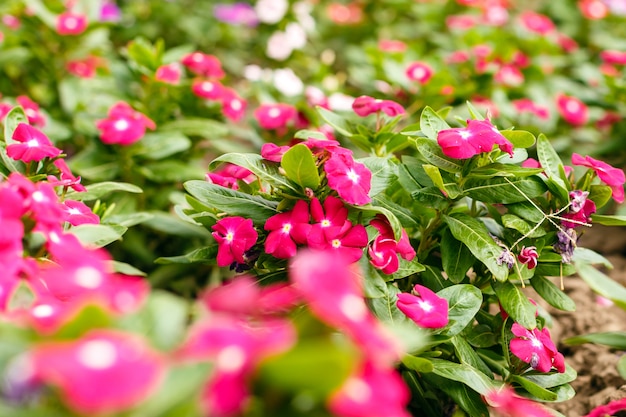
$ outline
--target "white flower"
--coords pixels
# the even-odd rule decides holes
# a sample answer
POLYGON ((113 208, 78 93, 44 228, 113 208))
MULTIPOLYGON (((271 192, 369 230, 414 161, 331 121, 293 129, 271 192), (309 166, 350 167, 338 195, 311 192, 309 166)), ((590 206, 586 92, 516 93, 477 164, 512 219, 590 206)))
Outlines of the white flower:
POLYGON ((272 34, 269 39, 267 44, 266 51, 266 55, 270 58, 280 61, 287 59, 291 55, 293 48, 287 35, 285 32, 277 31, 272 34))
POLYGON ((304 87, 303 83, 297 75, 290 69, 278 69, 274 71, 274 84, 275 88, 283 94, 289 97, 299 95, 303 93, 304 87))
POLYGON ((302 26, 297 23, 293 22, 287 25, 285 29, 285 34, 286 34, 292 48, 295 49, 300 49, 305 46, 307 41, 307 37, 305 31, 302 26))
POLYGON ((352 110, 352 104, 355 98, 351 96, 346 95, 342 93, 337 92, 329 95, 329 109, 336 111, 348 111, 352 110))
POLYGON ((289 5, 287 0, 258 0, 255 6, 255 10, 258 18, 261 22, 269 24, 274 24, 280 21, 285 15, 288 9, 289 5))

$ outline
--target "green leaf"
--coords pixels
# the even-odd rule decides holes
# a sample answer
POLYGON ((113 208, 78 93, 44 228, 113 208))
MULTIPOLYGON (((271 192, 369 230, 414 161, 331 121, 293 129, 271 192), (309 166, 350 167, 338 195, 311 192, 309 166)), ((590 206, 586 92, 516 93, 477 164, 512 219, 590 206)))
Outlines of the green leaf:
POLYGON ((578 345, 586 343, 602 344, 614 349, 622 350, 626 350, 626 332, 615 331, 613 332, 602 332, 592 333, 566 338, 563 342, 570 345, 578 345))
POLYGON ((626 290, 623 286, 592 266, 585 262, 578 262, 574 261, 574 267, 580 276, 590 287, 594 291, 602 296, 611 300, 621 308, 626 310, 626 290))
POLYGON ((527 131, 519 130, 500 130, 500 133, 508 140, 513 144, 515 148, 529 148, 533 146, 536 142, 535 136, 531 133, 527 131))
POLYGON ((455 199, 459 194, 458 187, 456 187, 456 184, 451 184, 451 186, 447 187, 440 172, 438 168, 432 165, 424 164, 423 167, 426 173, 432 181, 439 189, 439 190, 450 198, 455 199))
POLYGON ((391 283, 387 283, 384 295, 381 297, 366 300, 370 308, 376 316, 381 321, 392 325, 397 324, 401 324, 412 323, 403 312, 398 309, 396 304, 398 299, 397 294, 401 292, 396 286, 391 283))
POLYGON ((422 138, 416 138, 415 143, 419 153, 431 164, 446 172, 453 173, 458 173, 462 171, 463 165, 458 160, 450 158, 444 155, 440 146, 431 140, 422 138))
POLYGON ((428 207, 439 210, 443 210, 450 205, 450 200, 447 199, 438 188, 433 186, 434 187, 427 187, 411 192, 411 198, 425 206, 428 207))
POLYGON ((112 322, 111 313, 108 309, 101 305, 93 304, 85 305, 56 331, 54 336, 58 339, 76 339, 90 330, 98 328, 106 328, 111 327, 112 322))
POLYGON ((440 389, 452 398, 456 404, 469 414, 470 417, 489 417, 489 411, 481 395, 463 383, 440 377, 431 373, 422 375, 423 378, 431 385, 440 389))
POLYGON ((267 182, 275 187, 291 190, 296 193, 299 191, 282 175, 279 173, 276 165, 263 159, 259 154, 228 153, 220 156, 212 161, 208 168, 212 170, 221 163, 230 163, 248 169, 260 179, 267 182))
POLYGON ((515 165, 499 163, 492 163, 475 169, 474 168, 466 178, 482 178, 505 177, 513 178, 514 177, 522 178, 527 177, 541 173, 543 170, 540 168, 527 168, 515 165))
POLYGON ((123 262, 112 260, 110 263, 114 272, 130 276, 146 276, 147 274, 131 265, 123 262))
POLYGON ((187 222, 168 212, 156 211, 151 211, 152 218, 142 223, 146 226, 158 231, 171 235, 192 238, 207 238, 211 236, 211 233, 203 227, 187 222))
POLYGON ((227 135, 228 129, 225 124, 212 119, 196 118, 186 118, 167 122, 163 124, 159 125, 159 132, 164 133, 173 132, 189 136, 197 136, 210 139, 227 135))
POLYGON ((468 108, 469 113, 471 118, 473 119, 480 120, 485 120, 485 118, 482 114, 470 101, 466 101, 466 105, 468 108))
POLYGON ((576 305, 574 301, 557 287, 556 285, 546 278, 542 276, 535 275, 530 279, 530 283, 540 296, 550 305, 561 310, 568 311, 575 311, 576 305))
POLYGON ((467 272, 473 264, 475 260, 475 258, 467 247, 453 236, 449 229, 446 229, 443 234, 441 240, 441 256, 443 268, 451 282, 457 284, 465 278, 467 272))
POLYGON ((426 358, 413 356, 414 355, 405 355, 402 359, 402 364, 409 369, 413 370, 419 373, 428 373, 433 371, 433 366, 430 360, 426 358))
POLYGON ((362 163, 371 171, 372 175, 371 188, 369 194, 372 198, 373 197, 385 192, 390 189, 397 179, 397 165, 388 158, 376 157, 368 157, 357 160, 362 163))
POLYGON ((102 183, 97 183, 86 186, 87 191, 83 192, 70 191, 66 194, 66 198, 79 201, 90 201, 100 199, 110 193, 118 191, 133 193, 141 193, 144 191, 139 187, 130 183, 116 182, 100 182, 102 183))
POLYGON ((383 194, 378 194, 372 198, 372 204, 376 206, 382 207, 388 210, 394 214, 399 221, 401 225, 406 228, 417 227, 419 226, 415 217, 410 210, 403 206, 397 203, 390 198, 383 194))
POLYGON ((191 141, 182 133, 173 131, 171 132, 160 132, 146 133, 133 151, 138 155, 148 159, 159 160, 187 150, 191 147, 191 141))
POLYGON ((154 216, 150 213, 146 212, 135 212, 131 213, 127 213, 108 216, 103 220, 102 224, 113 224, 120 225, 126 227, 131 227, 140 224, 149 220, 154 216))
POLYGON ((155 260, 155 264, 183 264, 204 263, 215 264, 218 250, 218 244, 213 245, 196 249, 184 255, 169 257, 160 257, 155 260))
POLYGON ((164 291, 154 290, 150 294, 148 299, 142 308, 137 312, 125 316, 120 320, 120 324, 123 329, 144 335, 149 338, 153 345, 159 349, 164 351, 168 351, 177 347, 186 333, 190 310, 188 302, 184 299, 164 291))
POLYGON ((12 137, 15 130, 20 123, 24 123, 28 124, 28 120, 21 106, 16 106, 7 113, 4 120, 4 138, 5 144, 0 145, 0 156, 6 168, 13 172, 24 172, 24 163, 20 161, 17 161, 9 157, 6 152, 6 146, 17 143, 12 137))
POLYGON ((77 237, 84 246, 91 248, 98 248, 103 247, 115 241, 120 239, 127 230, 125 226, 115 225, 91 224, 84 224, 72 227, 69 231, 77 237))
POLYGON ((315 191, 319 186, 321 181, 314 157, 310 149, 305 144, 296 144, 289 149, 283 156, 281 161, 281 165, 285 172, 287 177, 303 188, 309 188, 315 191))
POLYGON ((394 232, 394 237, 398 242, 402 235, 402 226, 400 222, 393 212, 388 209, 384 207, 379 206, 375 206, 371 204, 360 206, 352 206, 356 209, 367 212, 371 212, 381 214, 385 216, 389 222, 394 232))
POLYGON ((446 121, 430 107, 426 106, 423 110, 420 116, 420 128, 423 134, 428 138, 432 140, 436 140, 439 131, 445 129, 449 129, 450 127, 446 121))
POLYGON ((483 300, 481 290, 474 286, 469 284, 458 284, 450 286, 439 291, 437 295, 448 300, 449 309, 448 316, 450 321, 449 325, 445 328, 442 334, 449 336, 453 336, 458 334, 473 320, 481 305, 483 300))
POLYGON ((576 247, 574 250, 572 258, 573 262, 583 262, 594 265, 601 265, 609 269, 613 269, 612 263, 606 258, 600 254, 588 248, 576 247))
POLYGON ((565 183, 560 176, 560 172, 563 168, 563 164, 558 154, 544 134, 540 134, 538 137, 536 146, 537 154, 540 164, 549 179, 548 183, 552 192, 556 194, 562 201, 567 202, 569 201, 569 191, 565 183))
POLYGON ((444 216, 444 219, 448 225, 453 236, 458 240, 465 244, 476 258, 483 262, 497 280, 502 281, 506 280, 509 272, 508 268, 504 265, 498 264, 498 259, 502 253, 503 249, 495 243, 494 239, 490 235, 485 225, 480 221, 466 214, 459 213, 449 216, 444 216))
POLYGON ((544 213, 539 209, 529 202, 520 202, 507 205, 507 209, 510 213, 518 216, 534 224, 542 222, 546 217, 544 213))
POLYGON ((140 66, 154 73, 162 63, 158 48, 154 46, 144 38, 138 37, 129 43, 126 51, 130 59, 140 66))
POLYGON ((532 238, 537 238, 545 235, 546 231, 542 228, 535 228, 535 229, 524 220, 517 216, 512 214, 504 214, 502 217, 502 224, 504 227, 518 231, 521 234, 527 237, 532 238))
POLYGON ((566 364, 566 369, 564 373, 555 372, 545 373, 528 373, 524 375, 525 378, 544 388, 551 388, 558 387, 573 381, 577 378, 577 372, 570 366, 566 364))
POLYGON ((480 371, 492 380, 493 378, 493 372, 491 370, 474 350, 471 345, 467 342, 465 336, 457 335, 451 339, 457 357, 461 363, 466 364, 480 371))
POLYGON ((255 224, 263 225, 268 218, 277 213, 277 203, 272 201, 267 200, 259 196, 255 196, 199 180, 192 180, 184 183, 185 189, 194 197, 201 202, 221 212, 226 213, 231 216, 239 216, 252 219, 255 224))
POLYGON ((506 204, 522 202, 539 196, 545 193, 547 189, 544 183, 537 177, 515 178, 495 177, 488 179, 468 178, 464 186, 463 192, 472 198, 486 203, 501 204, 506 204))
POLYGON ((417 257, 410 261, 406 260, 399 256, 399 266, 397 271, 390 275, 388 280, 397 280, 402 279, 416 273, 424 271, 425 267, 420 263, 418 261, 417 257))
POLYGON ((621 356, 618 361, 617 366, 617 368, 618 372, 623 379, 626 379, 626 356, 621 356))
POLYGON ((486 395, 491 391, 496 390, 502 386, 502 382, 496 381, 491 379, 478 370, 468 365, 456 363, 440 359, 433 358, 431 360, 434 367, 433 373, 447 379, 463 383, 480 394, 486 395))
POLYGON ((500 282, 496 281, 492 281, 491 285, 502 307, 514 321, 518 323, 523 327, 530 330, 534 329, 537 325, 535 315, 537 307, 530 302, 528 298, 521 291, 516 285, 508 281, 500 282))
POLYGON ((520 385, 527 391, 535 397, 545 401, 555 401, 557 398, 557 394, 542 387, 531 381, 530 381, 522 376, 516 375, 511 375, 512 380, 520 385))
POLYGON ((177 183, 195 179, 200 179, 204 178, 206 173, 205 169, 200 166, 189 161, 171 159, 166 160, 146 163, 138 167, 140 173, 146 178, 150 180, 161 184, 168 183, 177 183))
POLYGON ((590 192, 587 199, 591 199, 596 205, 596 208, 600 208, 607 204, 611 200, 612 196, 612 189, 608 186, 598 184, 590 185, 590 192))
POLYGON ((593 224, 599 224, 607 226, 626 226, 626 215, 605 215, 593 214, 591 217, 593 224))
POLYGON ((354 134, 353 128, 348 124, 347 120, 333 112, 317 105, 316 109, 320 116, 325 121, 331 126, 339 133, 349 138, 354 134))

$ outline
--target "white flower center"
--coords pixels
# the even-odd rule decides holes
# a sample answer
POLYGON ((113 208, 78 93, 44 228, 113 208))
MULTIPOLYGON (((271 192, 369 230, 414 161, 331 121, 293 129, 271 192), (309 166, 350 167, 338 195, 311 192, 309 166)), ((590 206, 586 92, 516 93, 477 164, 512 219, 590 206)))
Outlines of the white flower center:
POLYGON ((432 304, 428 302, 423 300, 419 300, 418 303, 418 304, 422 310, 426 311, 424 312, 429 312, 433 310, 433 308, 434 308, 432 304))
POLYGON ((347 396, 351 399, 357 403, 366 403, 370 398, 372 394, 370 386, 365 382, 361 379, 354 378, 350 378, 344 387, 347 396))
POLYGON ((357 184, 359 180, 360 177, 359 176, 353 169, 351 169, 347 172, 347 176, 353 183, 357 184))
POLYGON ((32 193, 32 199, 35 201, 40 203, 46 200, 45 195, 40 191, 36 191, 32 193))
POLYGON ((268 116, 272 118, 276 118, 280 116, 281 112, 280 109, 276 108, 271 108, 268 112, 268 116))
POLYGON ((342 297, 339 307, 342 313, 349 319, 355 322, 359 322, 364 320, 367 315, 367 307, 364 302, 363 299, 353 294, 349 294, 342 297))
POLYGON ((233 241, 234 237, 234 233, 231 231, 230 231, 226 234, 225 239, 228 243, 231 243, 233 241))
POLYGON ((130 125, 129 125, 128 121, 124 119, 119 119, 121 120, 117 120, 114 124, 114 129, 118 131, 123 131, 128 129, 130 125))
POLYGON ((468 139, 472 136, 471 132, 470 132, 466 130, 459 130, 459 134, 461 138, 465 140, 468 139))
POLYGON ((97 288, 101 285, 103 281, 103 277, 100 271, 92 267, 81 267, 76 270, 74 274, 74 278, 76 283, 81 286, 88 289, 93 289, 97 288))
POLYGON ((323 219, 320 224, 321 224, 322 227, 327 227, 331 226, 331 222, 327 219, 323 219))
POLYGON ((336 249, 340 247, 341 247, 341 241, 338 239, 333 239, 331 243, 332 247, 336 249))
POLYGON ((282 228, 282 232, 285 234, 289 234, 292 228, 292 225, 289 223, 285 223, 287 224, 283 224, 282 228))
POLYGON ((64 24, 67 29, 73 29, 77 28, 78 24, 78 22, 76 18, 72 17, 68 17, 64 20, 64 24))
POLYGON ((239 346, 232 345, 221 350, 217 357, 216 362, 217 368, 224 372, 231 373, 239 371, 244 365, 246 360, 246 352, 239 346))
POLYGON ((237 111, 241 109, 242 109, 243 106, 241 101, 239 100, 233 100, 230 102, 230 106, 233 110, 237 111))
POLYGON ((102 340, 93 340, 84 344, 79 350, 77 354, 78 356, 78 361, 85 367, 97 370, 102 370, 111 367, 115 362, 117 358, 117 351, 114 345, 108 341, 102 340))
POLYGON ((28 141, 27 144, 28 147, 37 147, 39 146, 39 142, 35 139, 32 139, 28 141))
POLYGON ((570 100, 566 102, 565 107, 566 111, 570 112, 571 113, 575 113, 579 111, 580 109, 580 104, 577 102, 573 100, 570 100))
POLYGON ((42 304, 33 308, 31 312, 34 317, 41 318, 49 317, 54 313, 54 309, 50 305, 42 304))
POLYGON ((426 74, 424 68, 418 67, 413 70, 413 77, 417 79, 422 79, 426 74))

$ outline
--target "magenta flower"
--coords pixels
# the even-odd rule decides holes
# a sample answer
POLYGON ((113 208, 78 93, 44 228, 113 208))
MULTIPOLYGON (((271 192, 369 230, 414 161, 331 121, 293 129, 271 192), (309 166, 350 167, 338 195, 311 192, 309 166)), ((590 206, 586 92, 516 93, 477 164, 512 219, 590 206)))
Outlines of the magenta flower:
POLYGON ((605 405, 599 406, 595 408, 588 414, 582 417, 601 417, 612 416, 617 415, 617 412, 621 411, 626 410, 626 398, 621 398, 623 399, 614 400, 605 405))
POLYGON ((261 156, 265 159, 274 162, 281 162, 283 156, 290 148, 290 146, 279 146, 273 143, 265 143, 261 148, 261 156))
POLYGON ((71 60, 67 62, 66 67, 67 71, 71 74, 78 77, 87 79, 92 78, 96 75, 96 71, 100 63, 100 59, 95 56, 89 56, 85 58, 77 60, 71 60))
POLYGON ((12 138, 19 143, 14 143, 10 144, 6 147, 6 151, 9 157, 13 159, 25 162, 40 161, 45 158, 55 158, 61 154, 62 150, 56 148, 44 133, 26 123, 19 123, 13 134, 12 138))
POLYGON ((241 2, 237 2, 233 4, 216 4, 213 10, 215 18, 219 21, 233 25, 242 25, 250 27, 254 27, 259 24, 259 20, 255 11, 251 5, 241 2))
POLYGON ((74 226, 85 224, 100 224, 100 218, 95 214, 92 211, 87 205, 80 201, 70 200, 66 200, 62 203, 66 215, 64 220, 74 226))
POLYGON ((406 293, 398 293, 397 307, 409 318, 415 322, 418 326, 426 328, 440 328, 445 327, 448 323, 448 303, 447 299, 437 296, 433 291, 428 288, 418 284, 414 286, 413 290, 417 295, 406 293))
POLYGON ((572 164, 587 167, 593 170, 601 180, 612 189, 612 197, 616 202, 621 203, 624 201, 624 184, 626 180, 624 172, 620 169, 614 167, 602 161, 597 160, 589 156, 583 157, 576 153, 572 153, 572 164))
POLYGON ((445 129, 438 132, 437 140, 443 151, 446 156, 457 159, 466 159, 478 154, 492 151, 495 144, 501 150, 508 153, 512 156, 513 152, 513 145, 493 126, 489 120, 468 120, 468 124, 467 128, 455 128, 445 129))
POLYGON ((43 127, 46 122, 44 115, 40 112, 40 108, 38 104, 30 99, 29 97, 23 95, 16 97, 17 103, 23 108, 28 120, 29 124, 34 126, 43 127))
POLYGON ((78 177, 74 176, 64 159, 58 159, 54 161, 53 165, 59 169, 59 178, 52 175, 48 175, 47 180, 51 185, 55 186, 70 187, 78 192, 82 192, 86 191, 86 187, 81 184, 81 178, 79 175, 78 177))
POLYGON ((234 262, 241 263, 246 263, 245 253, 253 247, 258 238, 258 234, 254 228, 252 220, 236 216, 234 217, 227 217, 220 220, 212 227, 212 234, 218 244, 217 264, 221 267, 230 265, 234 262))
POLYGON ((484 398, 488 405, 493 408, 497 415, 509 417, 551 417, 554 415, 539 404, 533 401, 517 396, 514 391, 510 386, 504 386, 497 390, 493 390, 487 393, 484 398))
POLYGON ((596 206, 594 202, 587 198, 590 193, 586 191, 577 190, 569 192, 570 200, 570 204, 569 211, 561 216, 566 220, 562 220, 562 225, 567 228, 574 228, 586 224, 590 224, 592 220, 591 215, 596 212, 596 206))
POLYGON ((364 205, 370 203, 371 199, 368 194, 371 188, 371 171, 363 164, 355 161, 350 153, 342 152, 333 152, 328 160, 324 165, 324 170, 327 175, 329 187, 338 192, 339 196, 349 204, 360 205, 364 205))
POLYGON ((132 335, 110 330, 97 330, 86 334, 80 340, 43 343, 35 347, 30 354, 34 368, 35 375, 43 382, 58 387, 61 392, 63 400, 75 411, 85 415, 117 413, 129 409, 149 397, 158 387, 165 373, 165 364, 163 358, 149 347, 144 340, 132 335))
POLYGON ((522 326, 515 322, 512 327, 512 332, 516 337, 511 340, 510 345, 510 349, 512 353, 524 362, 529 363, 532 368, 540 372, 549 372, 554 367, 561 373, 565 372, 564 356, 558 352, 552 340, 548 329, 544 328, 540 330, 536 328, 531 331, 522 327, 522 326))
POLYGON ((267 219, 264 229, 270 232, 267 237, 265 243, 265 251, 269 254, 281 259, 287 259, 292 257, 296 254, 297 248, 296 244, 302 244, 306 243, 306 229, 310 227, 308 206, 304 200, 298 200, 292 211, 277 214, 267 219), (296 229, 298 232, 294 233, 296 229))
POLYGON ((410 391, 399 374, 392 368, 382 368, 366 360, 359 368, 357 373, 349 377, 339 389, 329 398, 328 403, 329 410, 335 415, 341 417, 376 417, 380 416, 391 417, 409 417, 406 407, 410 399, 410 391))
POLYGON ((411 245, 405 230, 402 230, 402 235, 400 240, 396 242, 393 230, 387 219, 381 215, 376 215, 378 216, 369 223, 379 231, 379 234, 372 243, 368 249, 368 253, 370 257, 370 263, 387 274, 391 274, 397 271, 399 267, 398 255, 408 261, 412 260, 416 256, 416 252, 411 245))
POLYGON ((254 111, 254 116, 262 129, 278 129, 287 127, 288 124, 296 121, 298 115, 297 110, 295 107, 289 104, 281 103, 268 103, 262 104, 254 111))
POLYGON ((201 52, 193 52, 183 57, 181 61, 183 65, 195 74, 203 77, 220 79, 224 77, 225 74, 222 68, 220 60, 216 56, 205 54, 201 52))
POLYGON ((232 89, 227 87, 223 87, 222 94, 220 98, 222 105, 222 111, 225 117, 235 122, 239 121, 244 117, 247 105, 247 102, 241 97, 232 89))
POLYGON ((523 247, 517 257, 519 262, 526 265, 529 270, 534 268, 537 266, 537 262, 538 254, 535 246, 530 246, 528 247, 523 247))
POLYGON ((433 75, 433 71, 431 67, 425 63, 417 61, 418 62, 413 62, 408 65, 405 71, 407 78, 412 81, 416 81, 423 85, 427 83, 431 79, 433 75))
POLYGON ((197 96, 204 99, 216 101, 221 99, 224 94, 224 86, 220 82, 215 80, 210 80, 198 79, 193 81, 192 86, 192 92, 197 96))
POLYGON ((600 52, 600 57, 605 64, 614 65, 626 65, 626 52, 614 50, 607 50, 600 52))
POLYGON ((544 15, 529 10, 524 12, 520 16, 521 22, 524 27, 530 31, 534 32, 541 35, 545 35, 555 30, 555 26, 553 21, 548 17, 544 15))
POLYGON ((155 80, 168 84, 175 85, 179 84, 182 75, 182 71, 180 65, 176 63, 172 63, 160 66, 156 71, 155 76, 155 80))
POLYGON ((381 111, 391 117, 403 114, 405 113, 404 108, 399 104, 393 101, 389 100, 376 99, 372 97, 363 95, 355 99, 352 105, 354 111, 358 116, 364 117, 381 111))
POLYGON ((549 111, 546 107, 540 106, 535 103, 531 100, 527 98, 521 98, 523 99, 513 100, 512 103, 515 108, 517 112, 521 113, 523 112, 527 112, 531 113, 544 120, 549 118, 549 111))
POLYGON ((118 22, 121 18, 121 11, 117 5, 114 0, 104 0, 101 7, 99 19, 102 22, 118 22))
POLYGON ((152 120, 142 113, 136 111, 128 104, 124 102, 118 102, 109 109, 108 118, 97 121, 96 126, 101 132, 100 137, 103 143, 108 144, 119 144, 125 146, 130 145, 140 140, 145 134, 147 128, 154 130, 156 126, 152 120))
POLYGON ((581 126, 587 123, 589 115, 587 106, 579 99, 575 97, 563 94, 559 94, 556 99, 558 112, 565 121, 574 126, 581 126))
POLYGON ((205 177, 206 181, 226 188, 230 188, 234 190, 238 190, 238 181, 240 180, 248 184, 254 181, 256 177, 253 173, 245 168, 232 164, 224 164, 220 170, 207 173, 205 177))
POLYGON ((68 11, 59 14, 56 22, 56 30, 58 34, 63 36, 72 35, 70 36, 78 35, 82 33, 86 30, 87 26, 87 18, 85 15, 68 11))

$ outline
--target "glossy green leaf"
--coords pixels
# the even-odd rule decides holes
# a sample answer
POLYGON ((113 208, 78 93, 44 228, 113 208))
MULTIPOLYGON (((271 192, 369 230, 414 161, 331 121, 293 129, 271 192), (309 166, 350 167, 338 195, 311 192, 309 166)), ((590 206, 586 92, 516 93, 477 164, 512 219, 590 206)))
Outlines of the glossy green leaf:
POLYGON ((225 124, 212 119, 196 118, 186 118, 170 121, 159 125, 159 132, 165 133, 174 132, 189 136, 196 136, 209 139, 217 137, 222 137, 228 134, 228 129, 225 124))
POLYGON ((362 211, 376 213, 381 214, 385 216, 389 222, 394 232, 394 236, 397 241, 399 241, 402 235, 402 226, 400 222, 393 212, 385 207, 379 206, 375 206, 371 204, 360 206, 353 207, 362 211))
POLYGON ((418 152, 431 164, 446 172, 455 173, 462 172, 463 166, 458 160, 445 156, 440 146, 431 140, 422 138, 418 138, 413 142, 415 142, 418 152))
POLYGON ((617 368, 618 372, 623 379, 626 379, 626 356, 621 356, 618 361, 617 366, 617 368))
POLYGON ((466 340, 465 336, 457 335, 451 338, 451 341, 457 357, 461 363, 466 364, 478 370, 487 376, 488 378, 493 379, 493 372, 485 363, 466 340))
POLYGON ((596 208, 600 208, 604 206, 611 200, 612 196, 612 192, 611 188, 605 185, 595 184, 590 186, 590 192, 587 199, 591 199, 596 205, 596 208))
POLYGON ((182 133, 173 131, 171 132, 159 132, 146 133, 136 147, 135 154, 148 159, 159 160, 187 150, 191 147, 191 141, 182 133))
POLYGON ((519 130, 500 130, 500 133, 508 140, 513 144, 515 148, 529 148, 533 146, 536 142, 535 136, 531 133, 527 131, 519 130))
POLYGON ((493 163, 472 170, 466 178, 482 178, 505 177, 512 178, 516 177, 521 178, 527 177, 541 173, 543 170, 540 168, 525 168, 520 166, 500 163, 493 163))
POLYGON ((444 219, 448 225, 454 237, 466 245, 475 257, 484 263, 497 280, 502 281, 506 280, 509 271, 506 265, 499 264, 498 260, 503 250, 494 240, 490 235, 485 225, 480 221, 466 214, 459 213, 449 216, 445 216, 444 219))
POLYGON ((572 260, 575 262, 583 262, 594 265, 600 265, 605 267, 609 269, 613 269, 612 263, 605 257, 591 249, 587 248, 580 247, 576 247, 573 253, 572 260))
POLYGON ((463 383, 480 394, 485 395, 491 391, 499 388, 502 386, 502 382, 492 380, 483 373, 469 365, 456 363, 440 359, 433 358, 431 360, 434 367, 433 373, 447 379, 463 383))
POLYGON ((411 198, 425 206, 435 209, 442 210, 450 205, 451 201, 446 198, 438 188, 433 186, 434 187, 427 187, 411 192, 411 198))
POLYGON ((446 121, 436 112, 430 107, 426 106, 422 112, 420 116, 420 128, 423 134, 428 138, 432 140, 436 140, 439 131, 445 129, 449 129, 450 127, 446 121))
POLYGON ((496 281, 492 281, 491 285, 497 296, 499 301, 503 308, 515 322, 519 323, 523 327, 530 330, 536 328, 537 324, 535 316, 537 307, 531 303, 526 295, 515 285, 508 281, 500 282, 496 281))
POLYGON ((558 154, 544 134, 540 134, 537 139, 536 151, 541 166, 549 179, 549 184, 551 191, 561 198, 564 201, 569 201, 568 193, 569 191, 564 181, 561 179, 560 174, 563 164, 558 154))
POLYGON ((415 217, 410 210, 403 206, 395 202, 390 198, 382 194, 378 194, 372 198, 372 205, 382 207, 393 213, 399 221, 402 226, 406 228, 415 227, 419 226, 415 217))
POLYGON ((547 389, 546 389, 527 379, 523 376, 515 375, 511 376, 512 381, 516 382, 521 386, 528 392, 537 398, 546 401, 553 401, 557 399, 557 394, 547 389))
POLYGON ((623 309, 626 309, 626 288, 593 266, 585 262, 574 262, 575 269, 583 280, 589 285, 591 289, 600 295, 611 300, 623 309))
POLYGON ((156 259, 154 263, 161 264, 185 264, 202 263, 215 264, 217 255, 218 248, 217 244, 216 244, 196 249, 184 255, 169 257, 161 257, 156 259))
POLYGON ((626 332, 622 331, 616 331, 612 332, 602 332, 592 333, 566 338, 563 342, 570 345, 578 345, 586 343, 591 343, 605 345, 613 349, 626 350, 626 332))
POLYGON ((125 226, 115 225, 91 224, 82 224, 82 225, 71 227, 70 232, 76 236, 84 246, 91 248, 98 248, 103 247, 115 241, 120 239, 127 230, 125 226))
POLYGON ((288 189, 297 193, 299 191, 281 174, 280 174, 276 165, 264 159, 259 154, 245 153, 228 153, 220 156, 212 161, 209 166, 210 171, 214 169, 221 163, 230 163, 248 169, 260 179, 267 182, 275 187, 280 188, 288 189))
POLYGON ((378 194, 385 193, 394 184, 397 179, 397 165, 388 158, 376 157, 368 157, 357 160, 363 164, 372 172, 371 188, 369 194, 372 197, 377 196, 378 194))
POLYGON ((403 312, 399 310, 396 304, 398 299, 397 294, 401 292, 396 286, 391 283, 387 283, 384 294, 382 297, 371 299, 367 299, 367 302, 370 308, 379 320, 390 325, 413 323, 403 312))
POLYGON ((566 368, 564 373, 555 372, 545 373, 528 373, 524 375, 525 378, 544 388, 553 388, 558 387, 573 381, 577 378, 577 371, 570 366, 566 364, 566 368))
POLYGON ((488 179, 468 178, 463 188, 464 193, 476 200, 482 201, 486 203, 502 204, 506 204, 522 202, 539 196, 545 193, 547 189, 544 183, 537 177, 515 178, 496 177, 488 179))
POLYGON ((591 217, 593 224, 599 224, 607 226, 626 226, 626 215, 607 215, 593 214, 591 217))
POLYGON ((462 243, 453 236, 449 229, 446 229, 443 234, 441 240, 441 255, 443 268, 451 282, 457 284, 465 278, 468 271, 472 266, 476 259, 466 245, 462 243))
POLYGON ((66 198, 68 199, 80 201, 90 201, 100 199, 113 192, 122 191, 120 192, 137 193, 141 193, 144 191, 139 187, 130 183, 116 182, 102 182, 100 183, 96 183, 86 186, 87 191, 83 192, 70 191, 66 194, 66 198))
POLYGON ((146 276, 147 274, 131 265, 123 262, 112 260, 110 264, 114 272, 129 276, 146 276))
POLYGON ((207 181, 193 180, 184 183, 185 189, 194 197, 201 202, 206 204, 219 211, 227 213, 231 216, 239 216, 252 219, 255 224, 264 224, 267 219, 277 213, 277 203, 272 201, 267 200, 259 196, 250 195, 239 191, 230 189, 206 182, 207 181))
POLYGON ((414 355, 405 355, 402 359, 402 364, 408 368, 415 371, 419 373, 424 373, 424 372, 428 373, 433 371, 433 366, 430 360, 426 358, 413 356, 414 355))
POLYGON ((315 191, 319 186, 321 181, 314 157, 310 149, 305 144, 296 144, 289 149, 283 156, 281 161, 281 165, 285 172, 287 177, 297 184, 304 188, 309 188, 315 191))
POLYGON ((16 106, 8 112, 4 119, 4 139, 5 143, 0 144, 0 156, 6 168, 12 172, 24 172, 24 163, 20 161, 17 161, 9 157, 6 152, 6 146, 17 142, 12 137, 15 130, 20 123, 24 123, 28 124, 28 121, 23 109, 21 106, 16 106))
POLYGON ((542 276, 535 275, 530 279, 530 283, 540 296, 550 305, 561 310, 568 311, 575 311, 576 305, 574 301, 556 286, 556 285, 546 278, 542 276))
POLYGON ((466 101, 465 103, 468 109, 471 118, 477 120, 485 120, 485 118, 482 114, 470 101, 466 101))
POLYGON ((481 290, 474 286, 469 284, 456 284, 443 289, 437 292, 437 295, 448 300, 448 308, 449 306, 448 317, 450 322, 441 334, 448 336, 453 336, 458 334, 473 320, 481 305, 483 300, 481 290))
POLYGON ((527 237, 532 238, 537 238, 545 235, 546 231, 542 227, 535 228, 519 217, 512 214, 504 214, 502 217, 502 224, 504 227, 518 231, 521 234, 527 237))
POLYGON ((339 133, 349 138, 354 134, 353 129, 349 124, 346 119, 335 113, 317 105, 316 109, 324 121, 325 121, 331 126, 339 133))

